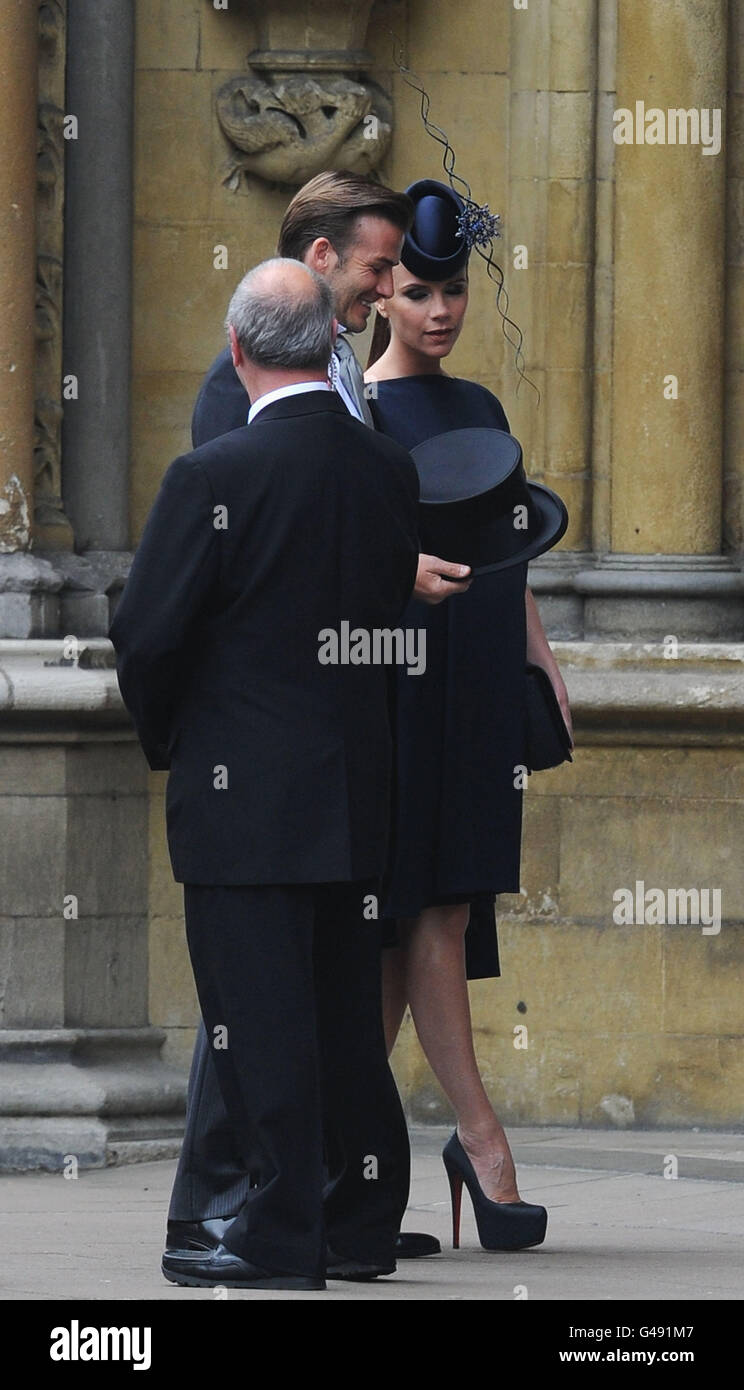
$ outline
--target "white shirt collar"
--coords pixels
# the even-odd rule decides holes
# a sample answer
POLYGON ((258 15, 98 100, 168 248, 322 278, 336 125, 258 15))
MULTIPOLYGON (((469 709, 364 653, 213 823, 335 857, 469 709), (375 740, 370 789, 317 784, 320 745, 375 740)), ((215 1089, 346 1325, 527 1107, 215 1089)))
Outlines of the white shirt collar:
POLYGON ((329 382, 317 381, 301 382, 280 387, 268 392, 260 397, 251 405, 248 416, 249 425, 257 414, 266 406, 282 398, 313 391, 328 391, 332 389, 329 382))

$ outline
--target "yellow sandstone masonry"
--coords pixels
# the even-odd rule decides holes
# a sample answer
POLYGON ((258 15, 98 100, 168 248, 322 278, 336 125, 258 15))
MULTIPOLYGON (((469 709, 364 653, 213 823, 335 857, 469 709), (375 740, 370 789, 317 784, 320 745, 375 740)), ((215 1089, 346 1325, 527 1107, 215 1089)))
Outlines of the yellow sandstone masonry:
MULTIPOLYGON (((720 546, 720 474, 722 443, 721 360, 725 229, 725 155, 703 158, 700 146, 657 146, 640 143, 616 148, 616 216, 612 550, 627 553, 715 554, 720 546), (680 381, 679 399, 671 402, 663 397, 663 376, 674 373, 680 381)), ((617 107, 633 107, 637 99, 661 108, 724 106, 726 90, 725 5, 719 0, 702 0, 693 6, 679 0, 658 7, 641 0, 623 0, 618 11, 617 107), (669 32, 675 33, 674 63, 669 61, 669 32)))
POLYGON ((727 201, 727 248, 725 327, 725 436, 724 459, 724 536, 728 545, 739 550, 744 543, 744 450, 740 444, 744 435, 744 5, 739 0, 730 7, 731 44, 728 102, 727 201))
MULTIPOLYGON (((441 173, 440 151, 421 129, 417 97, 393 71, 386 22, 398 30, 432 97, 432 119, 448 131, 474 192, 504 218, 496 255, 505 272, 512 316, 524 331, 527 371, 542 391, 541 407, 518 380, 482 264, 474 258, 469 323, 448 368, 480 381, 500 395, 524 450, 527 471, 560 491, 572 516, 561 550, 707 554, 718 552, 724 413, 721 388, 724 300, 726 304, 726 537, 738 545, 744 532, 744 59, 744 0, 732 0, 727 78, 722 0, 620 0, 555 0, 519 11, 484 0, 377 0, 367 41, 374 62, 369 74, 394 96, 394 143, 380 177, 394 185, 441 173), (612 110, 639 100, 661 107, 724 105, 728 83, 729 123, 721 156, 704 158, 696 147, 616 146, 612 139, 612 110), (669 371, 680 377, 680 400, 664 401, 661 378, 669 371), (529 270, 513 268, 512 248, 527 245, 529 270)), ((534 776, 526 796, 521 895, 503 896, 498 905, 503 978, 471 985, 477 1049, 490 1093, 504 1122, 612 1125, 629 1100, 637 1124, 740 1124, 744 1071, 744 1021, 740 986, 744 936, 744 871, 735 848, 744 833, 744 750, 734 742, 693 746, 662 728, 651 747, 616 723, 604 742, 584 732, 574 765, 534 776), (613 891, 639 879, 651 887, 721 887, 724 919, 719 935, 706 937, 696 926, 618 926, 612 921, 613 891), (514 1048, 514 1026, 528 1027, 528 1049, 514 1048)), ((226 146, 213 110, 220 85, 244 70, 257 35, 245 5, 218 12, 204 0, 137 0, 136 199, 132 504, 135 543, 169 460, 188 447, 191 408, 203 372, 223 344, 222 321, 229 296, 243 270, 274 251, 277 229, 291 192, 252 180, 247 194, 233 195, 220 181, 226 146), (229 269, 213 269, 214 245, 228 246, 229 269)), ((168 1033, 167 1060, 186 1065, 198 1014, 181 922, 181 890, 172 880, 165 842, 162 775, 151 777, 150 916, 150 1017, 168 1033)), ((445 1118, 447 1111, 408 1022, 393 1062, 407 1105, 418 1118, 445 1118)))

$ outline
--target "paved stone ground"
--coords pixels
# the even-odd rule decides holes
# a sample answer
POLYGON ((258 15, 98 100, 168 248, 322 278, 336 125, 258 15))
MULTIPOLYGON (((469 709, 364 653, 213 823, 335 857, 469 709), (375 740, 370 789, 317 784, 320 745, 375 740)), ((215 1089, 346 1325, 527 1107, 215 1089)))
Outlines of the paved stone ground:
MULTIPOLYGON (((513 1300, 603 1301, 630 1300, 736 1300, 744 1297, 744 1135, 698 1132, 583 1131, 560 1129, 511 1129, 523 1197, 549 1207, 548 1235, 542 1248, 511 1254, 487 1253, 480 1248, 467 1195, 461 1251, 451 1250, 448 1188, 439 1153, 449 1131, 425 1127, 413 1131, 414 1177, 406 1228, 432 1231, 443 1241, 441 1257, 401 1263, 395 1276, 365 1285, 332 1282, 325 1294, 231 1291, 230 1300, 430 1301, 513 1300), (677 1159, 677 1179, 662 1176, 670 1155, 677 1159)), ((185 1290, 166 1283, 158 1270, 174 1163, 162 1161, 84 1172, 74 1181, 57 1174, 4 1175, 0 1180, 0 1225, 2 1232, 0 1299, 9 1300, 162 1300, 178 1303, 215 1299, 211 1290, 185 1290)))

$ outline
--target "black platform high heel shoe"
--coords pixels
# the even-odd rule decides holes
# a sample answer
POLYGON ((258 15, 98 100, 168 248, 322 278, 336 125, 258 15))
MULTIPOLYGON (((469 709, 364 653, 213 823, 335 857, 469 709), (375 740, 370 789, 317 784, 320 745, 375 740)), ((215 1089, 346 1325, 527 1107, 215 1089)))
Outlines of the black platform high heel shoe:
POLYGON ((463 1182, 468 1189, 472 1203, 481 1245, 486 1250, 516 1250, 540 1244, 544 1239, 547 1226, 547 1212, 544 1207, 523 1202, 502 1203, 486 1198, 474 1169, 455 1131, 445 1146, 442 1157, 449 1181, 452 1202, 453 1248, 459 1249, 459 1241, 462 1191, 463 1182))

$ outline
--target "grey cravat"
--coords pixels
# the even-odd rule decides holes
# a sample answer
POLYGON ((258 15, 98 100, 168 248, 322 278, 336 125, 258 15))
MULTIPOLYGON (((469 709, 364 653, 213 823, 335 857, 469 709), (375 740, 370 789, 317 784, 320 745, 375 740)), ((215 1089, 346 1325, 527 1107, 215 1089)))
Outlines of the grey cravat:
POLYGON ((333 374, 332 379, 334 387, 338 378, 348 394, 354 401, 365 423, 374 429, 374 423, 369 406, 364 394, 364 381, 361 369, 351 346, 343 334, 339 334, 335 346, 332 362, 333 374))

